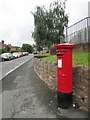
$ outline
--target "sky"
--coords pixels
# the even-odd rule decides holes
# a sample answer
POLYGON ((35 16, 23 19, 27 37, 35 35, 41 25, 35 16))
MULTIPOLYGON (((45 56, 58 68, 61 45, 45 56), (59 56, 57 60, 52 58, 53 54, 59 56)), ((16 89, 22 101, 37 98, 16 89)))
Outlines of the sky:
MULTIPOLYGON (((44 6, 48 9, 49 6, 51 2, 55 1, 53 0, 0 0, 0 41, 3 40, 4 40, 5 44, 10 44, 14 46, 19 46, 21 47, 23 43, 32 44, 30 45, 34 44, 34 41, 31 35, 34 30, 34 19, 32 13, 31 15, 31 11, 35 11, 35 7, 38 6, 44 6)), ((69 26, 88 16, 88 1, 90 1, 90 0, 67 0, 66 7, 66 14, 68 14, 69 18, 69 26)))

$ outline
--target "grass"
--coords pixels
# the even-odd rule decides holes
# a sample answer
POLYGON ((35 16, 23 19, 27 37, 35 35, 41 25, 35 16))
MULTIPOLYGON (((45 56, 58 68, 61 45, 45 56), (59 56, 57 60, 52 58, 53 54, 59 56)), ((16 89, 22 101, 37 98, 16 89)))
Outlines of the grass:
POLYGON ((90 55, 90 53, 84 52, 80 53, 74 53, 73 56, 73 65, 82 65, 88 67, 89 66, 90 67, 88 63, 89 63, 88 55, 89 57, 90 55))
POLYGON ((53 56, 49 56, 47 57, 41 59, 43 60, 47 60, 48 61, 55 62, 56 60, 56 55, 51 55, 53 56))
POLYGON ((39 54, 42 56, 50 56, 49 53, 45 53, 47 54, 39 54))
MULTIPOLYGON (((88 67, 90 67, 90 63, 89 59, 90 53, 84 52, 80 53, 73 53, 72 59, 73 63, 73 65, 82 65, 88 67)), ((43 58, 41 59, 43 60, 47 60, 48 61, 55 62, 56 60, 56 55, 52 55, 54 56, 50 56, 43 58)))

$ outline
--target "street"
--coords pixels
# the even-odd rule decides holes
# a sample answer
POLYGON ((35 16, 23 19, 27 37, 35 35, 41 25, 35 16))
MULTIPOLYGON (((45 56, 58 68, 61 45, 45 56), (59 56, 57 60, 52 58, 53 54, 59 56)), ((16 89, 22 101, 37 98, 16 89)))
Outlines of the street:
POLYGON ((11 72, 12 71, 19 67, 20 65, 29 60, 33 57, 33 54, 29 54, 31 55, 26 56, 16 59, 8 61, 0 62, 0 70, 1 68, 0 73, 0 79, 1 79, 11 72))
POLYGON ((57 115, 57 106, 56 93, 55 93, 49 89, 45 83, 39 79, 37 75, 35 73, 33 69, 33 59, 30 59, 30 60, 21 66, 17 68, 17 69, 13 71, 2 79, 2 118, 54 118, 61 117, 57 115))

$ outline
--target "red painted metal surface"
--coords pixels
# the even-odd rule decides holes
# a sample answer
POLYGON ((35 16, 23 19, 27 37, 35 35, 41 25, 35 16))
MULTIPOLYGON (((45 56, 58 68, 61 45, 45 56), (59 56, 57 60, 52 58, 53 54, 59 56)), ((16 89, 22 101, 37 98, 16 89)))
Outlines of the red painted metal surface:
POLYGON ((57 82, 58 90, 59 92, 68 93, 72 92, 72 49, 76 46, 72 44, 59 44, 55 46, 55 47, 57 51, 56 50, 57 58, 57 82))

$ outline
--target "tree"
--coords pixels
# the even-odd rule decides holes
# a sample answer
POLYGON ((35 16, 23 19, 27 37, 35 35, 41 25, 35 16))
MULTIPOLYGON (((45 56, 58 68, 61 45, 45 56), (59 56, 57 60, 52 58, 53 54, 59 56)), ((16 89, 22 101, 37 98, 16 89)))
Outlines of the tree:
POLYGON ((23 44, 22 46, 22 50, 26 52, 32 53, 33 51, 33 47, 31 45, 27 44, 23 44))
POLYGON ((45 20, 45 12, 44 7, 40 7, 38 6, 37 5, 36 10, 33 14, 33 11, 32 13, 34 17, 34 22, 35 26, 34 31, 32 34, 32 36, 34 39, 36 43, 37 49, 39 51, 43 49, 46 45, 46 33, 45 20))
POLYGON ((65 10, 66 0, 64 0, 62 3, 61 0, 57 0, 50 4, 49 10, 45 9, 45 7, 41 7, 37 6, 36 9, 36 10, 37 11, 33 12, 32 13, 34 17, 34 24, 35 26, 33 34, 32 32, 32 37, 33 37, 35 41, 37 46, 40 46, 37 48, 41 48, 43 49, 45 47, 51 48, 49 47, 52 46, 54 44, 60 43, 62 42, 62 38, 64 38, 64 30, 66 26, 67 28, 68 20, 68 16, 69 15, 65 14, 65 10))
POLYGON ((62 41, 61 42, 63 36, 63 39, 65 35, 64 34, 64 30, 66 26, 67 28, 68 20, 68 16, 69 15, 65 14, 66 3, 66 0, 62 0, 64 1, 62 3, 61 0, 58 0, 56 1, 52 4, 50 6, 50 10, 54 11, 53 12, 53 34, 55 35, 53 35, 55 39, 55 43, 61 43, 62 41))

